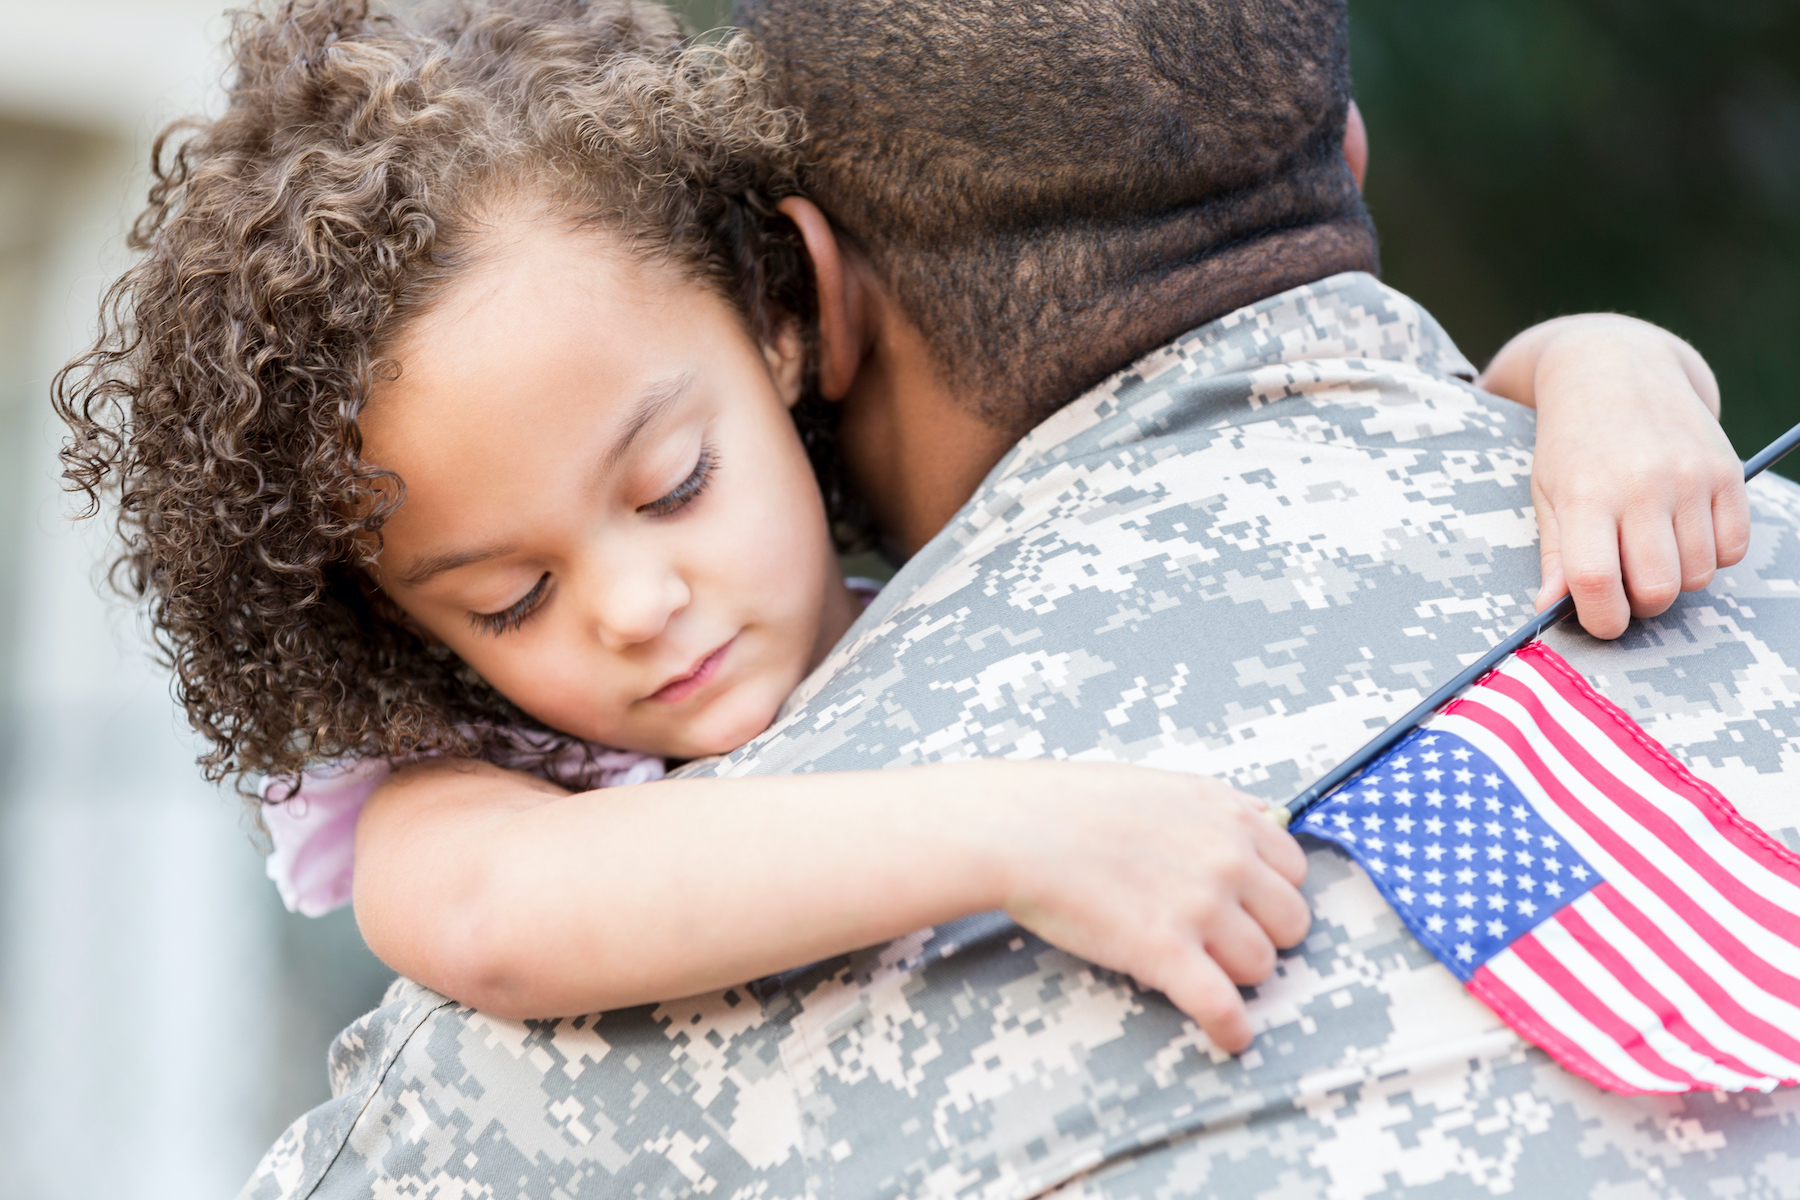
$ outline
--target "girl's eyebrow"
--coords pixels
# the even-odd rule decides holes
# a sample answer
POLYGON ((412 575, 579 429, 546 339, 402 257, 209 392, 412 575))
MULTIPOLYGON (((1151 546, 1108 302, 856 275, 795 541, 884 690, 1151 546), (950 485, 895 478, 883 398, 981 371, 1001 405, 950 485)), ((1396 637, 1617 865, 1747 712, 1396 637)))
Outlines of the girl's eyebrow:
POLYGON ((606 452, 601 461, 601 474, 611 474, 626 455, 634 439, 663 415, 688 392, 693 382, 693 373, 689 371, 676 376, 651 383, 643 390, 625 423, 621 436, 606 452))
POLYGON ((453 551, 423 556, 413 562, 397 576, 399 582, 409 587, 418 587, 445 572, 512 553, 514 548, 508 544, 463 551, 453 551))

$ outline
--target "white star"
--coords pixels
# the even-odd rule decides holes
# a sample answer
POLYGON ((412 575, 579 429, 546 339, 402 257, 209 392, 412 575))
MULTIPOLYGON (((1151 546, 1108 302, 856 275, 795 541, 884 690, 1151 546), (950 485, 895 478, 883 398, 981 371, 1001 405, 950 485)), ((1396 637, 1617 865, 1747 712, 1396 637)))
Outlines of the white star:
POLYGON ((1385 823, 1384 818, 1377 814, 1366 814, 1362 818, 1364 828, 1371 831, 1381 829, 1385 823))
POLYGON ((1500 811, 1502 806, 1498 796, 1490 796, 1484 798, 1484 803, 1487 811, 1491 813, 1496 813, 1500 811))
POLYGON ((1427 803, 1432 807, 1441 807, 1445 798, 1442 792, 1434 789, 1426 794, 1427 803))
POLYGON ((1394 852, 1401 857, 1410 859, 1413 853, 1414 848, 1410 842, 1399 842, 1394 844, 1394 852))
POLYGON ((1541 846, 1547 850, 1554 850, 1558 847, 1559 843, 1555 837, 1549 835, 1545 835, 1540 838, 1541 846))
POLYGON ((1365 802, 1371 804, 1379 803, 1382 796, 1381 792, 1371 787, 1361 792, 1359 797, 1365 802))
POLYGON ((1471 961, 1474 956, 1474 952, 1471 946, 1466 942, 1457 944, 1455 952, 1460 961, 1471 961))
POLYGON ((1515 877, 1515 882, 1518 889, 1527 892, 1533 891, 1536 885, 1534 878, 1528 875, 1521 874, 1515 877))
POLYGON ((1459 761, 1468 761, 1473 753, 1466 748, 1457 748, 1452 750, 1452 755, 1459 761))
POLYGON ((1504 861, 1505 853, 1503 848, 1497 845, 1490 844, 1484 847, 1488 860, 1493 861, 1504 861))
POLYGON ((1532 836, 1528 827, 1522 826, 1514 828, 1513 832, 1515 839, 1528 844, 1532 836))
POLYGON ((1410 782, 1412 778, 1412 773, 1404 771, 1392 772, 1391 778, 1394 783, 1405 784, 1410 782))
POLYGON ((1542 860, 1542 867, 1551 874, 1558 874, 1561 870, 1561 863, 1555 858, 1551 857, 1547 857, 1542 860))
POLYGON ((1400 815, 1394 819, 1394 826, 1397 833, 1404 834, 1409 834, 1415 826, 1415 819, 1407 815, 1400 815))
POLYGON ((1425 872, 1423 877, 1428 884, 1435 886, 1441 884, 1445 877, 1443 871, 1432 869, 1425 872))
POLYGON ((1443 848, 1440 843, 1434 842, 1426 845, 1425 852, 1428 860, 1436 862, 1441 859, 1443 854, 1443 848))
POLYGON ((1495 920, 1491 920, 1485 925, 1489 936, 1497 938, 1504 935, 1506 929, 1504 921, 1495 920))
POLYGON ((1501 894, 1496 893, 1488 895, 1487 899, 1489 908, 1498 911, 1505 911, 1508 905, 1506 897, 1501 894))
POLYGON ((1455 924, 1458 932, 1465 933, 1472 933, 1475 927, 1475 922, 1473 918, 1465 915, 1457 918, 1455 924))
POLYGON ((1434 746, 1438 740, 1437 734, 1429 734, 1419 739, 1419 744, 1423 746, 1434 746))
POLYGON ((1498 821, 1489 821, 1484 824, 1484 830, 1490 838, 1498 838, 1502 836, 1505 831, 1503 826, 1498 821))
POLYGON ((1424 826, 1428 834, 1435 836, 1440 835, 1444 827, 1444 823, 1442 819, 1434 816, 1426 819, 1424 826))
POLYGON ((1564 890, 1562 885, 1558 882, 1554 881, 1550 881, 1545 884, 1545 890, 1551 897, 1559 899, 1564 890))
POLYGON ((1415 894, 1410 887, 1403 886, 1395 889, 1395 895, 1403 905, 1408 905, 1412 904, 1415 898, 1415 894))
POLYGON ((1444 897, 1441 892, 1435 890, 1425 893, 1424 898, 1426 902, 1434 907, 1441 907, 1444 902, 1444 897))
POLYGON ((1459 836, 1467 837, 1471 837, 1473 833, 1474 825, 1473 821, 1466 818, 1456 820, 1454 826, 1459 836))
POLYGON ((1472 782, 1473 776, 1473 772, 1467 769, 1456 769, 1453 774, 1456 782, 1460 784, 1468 784, 1472 782))
POLYGON ((1527 810, 1524 806, 1515 804, 1511 808, 1511 815, 1514 820, 1523 822, 1528 819, 1529 814, 1527 810))
POLYGON ((1397 876, 1404 880, 1410 881, 1414 876, 1414 872, 1412 868, 1404 864, 1395 866, 1395 872, 1397 876))
POLYGON ((1372 857, 1366 860, 1368 868, 1376 874, 1384 874, 1386 869, 1386 865, 1383 859, 1372 857))
POLYGON ((1367 836, 1363 839, 1363 843, 1369 850, 1378 852, 1384 849, 1386 845, 1385 841, 1378 836, 1367 836))
MULTIPOLYGON (((1429 751, 1420 754, 1421 760, 1428 763, 1434 763, 1440 760, 1442 756, 1440 752, 1433 751, 1429 751)), ((1425 745, 1430 743, 1421 743, 1425 745)))
POLYGON ((1534 859, 1533 855, 1527 850, 1517 850, 1514 856, 1516 865, 1528 867, 1533 863, 1534 859))
POLYGON ((1492 869, 1486 872, 1486 879, 1490 886, 1500 887, 1504 885, 1506 874, 1503 870, 1497 869, 1492 869))
POLYGON ((1467 809, 1471 808, 1474 802, 1474 797, 1466 791, 1458 793, 1455 797, 1458 809, 1467 809))
POLYGON ((1535 903, 1528 899, 1522 899, 1516 902, 1516 908, 1523 915, 1527 917, 1534 916, 1537 909, 1535 903))
POLYGON ((1473 869, 1464 867, 1455 872, 1455 877, 1458 883, 1466 886, 1471 885, 1475 877, 1475 873, 1473 869))
POLYGON ((1466 891, 1458 894, 1455 899, 1458 906, 1466 908, 1473 907, 1475 900, 1474 895, 1466 891))
POLYGON ((1492 773, 1488 773, 1483 775, 1483 780, 1486 786, 1491 789, 1498 789, 1501 781, 1499 775, 1492 773))
POLYGON ((1409 807, 1415 794, 1408 790, 1403 789, 1393 794, 1393 801, 1399 805, 1409 807))
POLYGON ((1442 917, 1434 914, 1427 917, 1425 922, 1427 930, 1434 934, 1441 933, 1444 929, 1446 923, 1442 917))
POLYGON ((1578 864, 1572 867, 1570 871, 1571 875, 1578 881, 1585 882, 1590 873, 1585 867, 1578 864))
POLYGON ((1466 843, 1454 847, 1456 856, 1459 861, 1468 861, 1472 860, 1474 853, 1474 848, 1470 845, 1466 843))
POLYGON ((1408 757, 1402 755, 1395 757, 1392 761, 1392 766, 1403 770, 1409 766, 1411 761, 1408 757))
POLYGON ((1422 773, 1424 778, 1428 781, 1435 784, 1441 780, 1444 774, 1443 770, 1434 767, 1426 770, 1422 773))

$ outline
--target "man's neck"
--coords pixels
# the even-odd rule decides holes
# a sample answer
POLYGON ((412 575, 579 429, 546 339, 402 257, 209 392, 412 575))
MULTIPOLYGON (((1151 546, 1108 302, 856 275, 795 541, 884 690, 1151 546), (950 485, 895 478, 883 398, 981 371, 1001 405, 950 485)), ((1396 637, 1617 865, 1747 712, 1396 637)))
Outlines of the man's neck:
POLYGON ((848 467, 871 506, 877 524, 905 557, 910 557, 946 525, 1018 436, 984 422, 971 404, 961 400, 943 377, 917 329, 889 309, 844 406, 840 437, 848 467))
POLYGON ((1085 321, 1071 319, 1069 335, 1060 341, 1060 384, 1051 397, 1009 397, 989 404, 951 383, 915 324, 886 296, 871 294, 870 337, 854 382, 845 397, 839 444, 851 473, 871 507, 879 529, 908 558, 943 528, 1005 453, 1043 419, 1119 370, 1185 332, 1268 297, 1344 271, 1376 269, 1373 239, 1365 227, 1323 227, 1292 231, 1209 256, 1145 283, 1085 321), (996 412, 1016 418, 995 420, 996 412))

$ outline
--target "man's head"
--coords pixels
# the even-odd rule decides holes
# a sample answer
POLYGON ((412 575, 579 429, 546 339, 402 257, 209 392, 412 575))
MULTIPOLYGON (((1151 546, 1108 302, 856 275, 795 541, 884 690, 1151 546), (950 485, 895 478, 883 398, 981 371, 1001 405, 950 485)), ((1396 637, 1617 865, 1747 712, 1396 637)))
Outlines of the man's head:
POLYGON ((996 426, 1019 434, 1083 389, 1169 337, 1248 302, 1339 270, 1375 268, 1374 234, 1342 152, 1349 87, 1344 4, 1333 0, 740 0, 736 16, 769 53, 783 98, 804 110, 812 139, 805 188, 869 261, 931 346, 944 376, 996 426))

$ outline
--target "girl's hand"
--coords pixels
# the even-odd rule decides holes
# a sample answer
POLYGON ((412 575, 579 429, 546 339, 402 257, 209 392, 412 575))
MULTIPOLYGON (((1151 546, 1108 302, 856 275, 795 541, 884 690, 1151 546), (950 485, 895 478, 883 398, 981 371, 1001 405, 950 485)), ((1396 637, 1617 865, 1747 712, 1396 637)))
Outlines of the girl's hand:
POLYGON ((1490 391, 1538 409, 1538 429, 1531 493, 1539 522, 1542 586, 1535 603, 1540 611, 1571 591, 1582 626, 1598 638, 1618 637, 1632 616, 1651 617, 1667 609, 1679 593, 1707 587, 1716 569, 1739 563, 1749 546, 1749 513, 1741 465, 1717 422, 1720 395, 1710 369, 1688 344, 1653 325, 1617 315, 1561 318, 1527 330, 1501 350, 1477 384, 1490 391))
POLYGON ((1031 771, 1029 787, 1001 789, 1018 797, 1005 827, 1005 910, 1020 924, 1072 954, 1131 975, 1144 987, 1160 990, 1220 1047, 1233 1053, 1246 1049, 1254 1036, 1238 986, 1260 983, 1273 971, 1277 949, 1297 945, 1310 927, 1310 910, 1298 887, 1307 872, 1304 851, 1267 814, 1262 803, 1211 778, 1124 765, 1035 762, 992 765, 1031 771))

